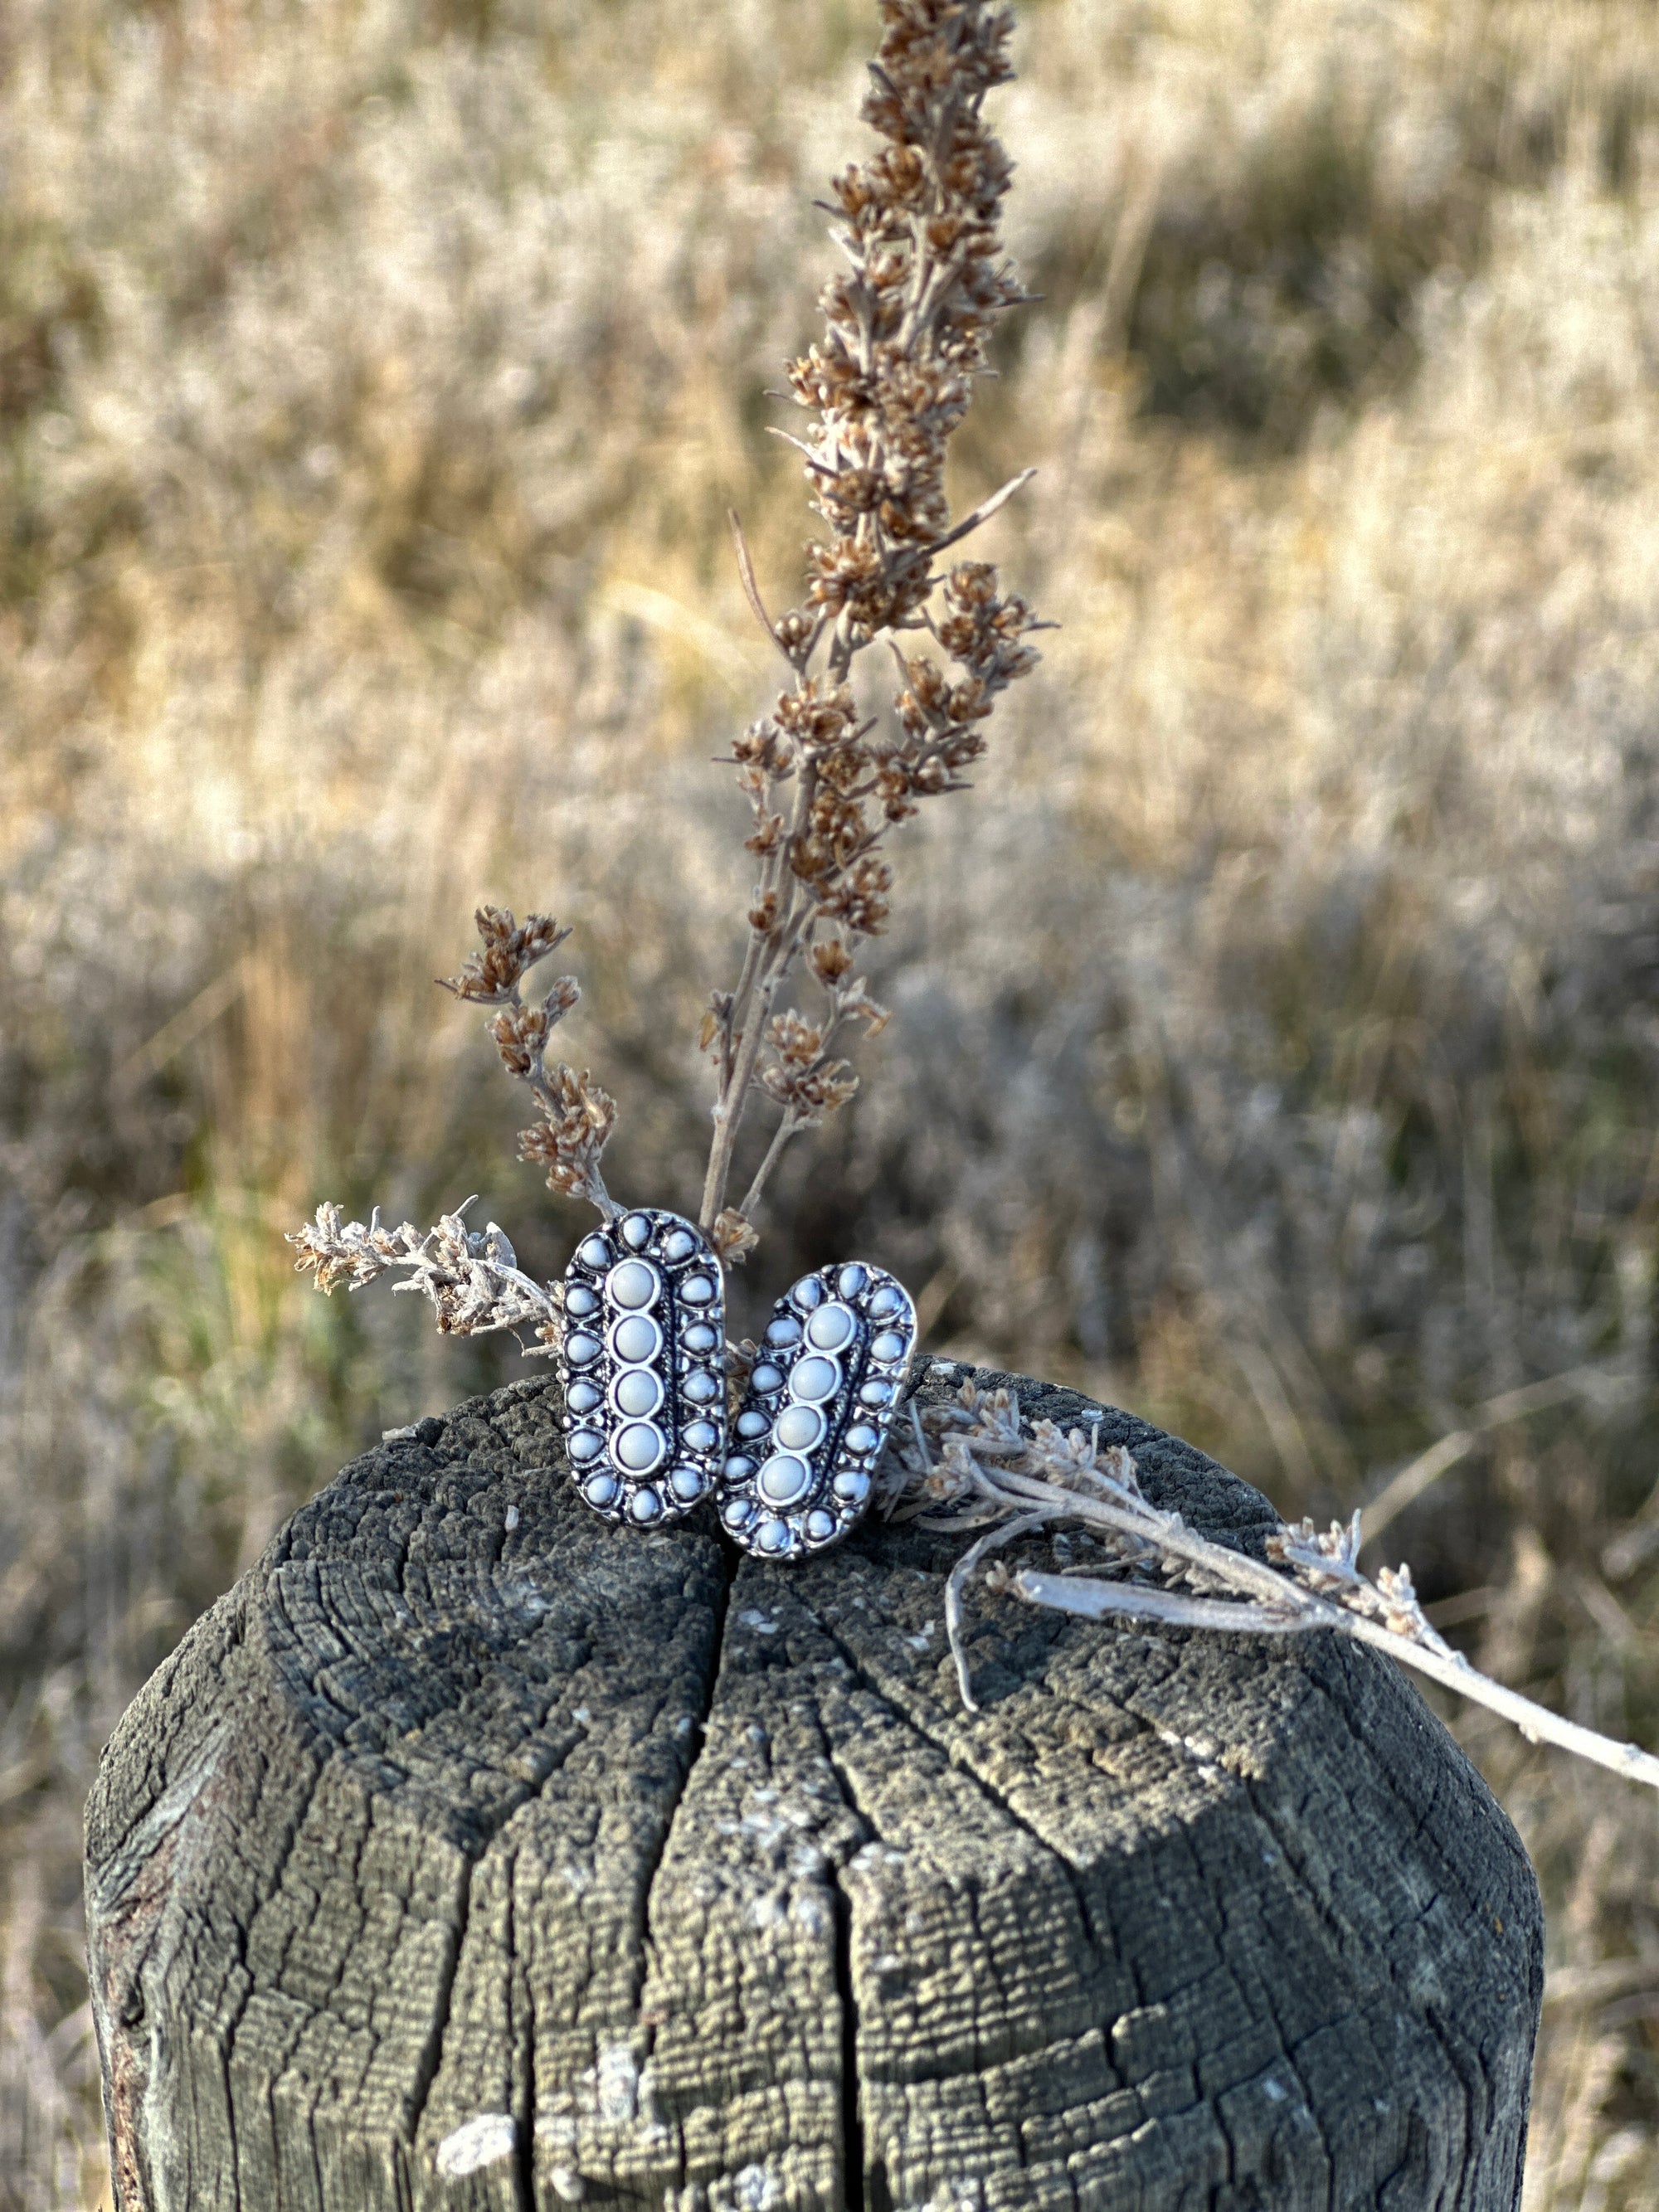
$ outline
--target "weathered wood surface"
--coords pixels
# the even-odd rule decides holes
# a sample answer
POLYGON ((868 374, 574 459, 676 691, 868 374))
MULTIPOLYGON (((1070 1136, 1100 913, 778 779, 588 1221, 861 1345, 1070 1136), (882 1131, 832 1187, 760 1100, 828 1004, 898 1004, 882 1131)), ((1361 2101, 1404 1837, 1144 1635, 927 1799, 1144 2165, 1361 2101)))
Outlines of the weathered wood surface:
MULTIPOLYGON (((604 1526, 574 1498, 559 1463, 556 1385, 537 1380, 463 1407, 356 1462, 291 1521, 259 1564, 199 1623, 130 1710, 107 1752, 87 1816, 89 1955, 123 2212, 368 2212, 380 2207, 908 2208, 1465 2207, 1511 2212, 1518 2185, 1542 1952, 1536 1884, 1512 1828, 1445 1733, 1388 1662, 1338 1642, 1121 1632, 981 1597, 972 1640, 981 1718, 960 1708, 942 1632, 943 1543, 875 1528, 800 1569, 735 1563, 710 1526, 646 1535, 604 1526)), ((1259 1541, 1264 1501, 1191 1449, 1115 1413, 1102 1431, 1133 1449, 1150 1490, 1209 1531, 1259 1541)), ((1073 1419, 1083 1401, 1022 1384, 1030 1411, 1073 1419)))

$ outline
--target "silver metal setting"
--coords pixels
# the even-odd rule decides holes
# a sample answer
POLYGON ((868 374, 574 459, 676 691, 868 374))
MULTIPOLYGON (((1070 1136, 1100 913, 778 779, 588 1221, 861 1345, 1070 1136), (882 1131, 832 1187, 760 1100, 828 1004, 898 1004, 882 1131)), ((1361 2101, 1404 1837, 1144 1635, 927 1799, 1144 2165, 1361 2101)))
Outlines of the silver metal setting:
POLYGON ((871 1495, 873 1474, 898 1406, 916 1337, 915 1306, 901 1284, 880 1269, 854 1262, 824 1268, 801 1279, 775 1308, 736 1422, 720 1483, 720 1516, 727 1533, 757 1558, 787 1563, 803 1559, 833 1545, 863 1516, 871 1495))
POLYGON ((726 1407, 723 1280, 719 1260, 697 1228, 675 1213, 641 1207, 621 1216, 582 1239, 565 1274, 566 1337, 561 1360, 565 1400, 562 1425, 573 1481, 585 1502, 610 1522, 647 1528, 681 1519, 715 1490, 729 1449, 726 1407))

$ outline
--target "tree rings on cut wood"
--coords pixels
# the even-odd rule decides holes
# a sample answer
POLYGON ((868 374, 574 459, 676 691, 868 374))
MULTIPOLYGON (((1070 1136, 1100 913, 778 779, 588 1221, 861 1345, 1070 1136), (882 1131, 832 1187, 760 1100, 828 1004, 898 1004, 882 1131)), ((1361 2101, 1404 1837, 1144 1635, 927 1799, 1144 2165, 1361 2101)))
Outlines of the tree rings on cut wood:
MULTIPOLYGON (((981 1717, 962 1710, 942 1628, 944 1579, 960 1545, 866 1522, 840 1547, 790 1567, 738 1557, 712 1514, 648 1532, 605 1524, 576 1496, 562 1457, 557 1385, 536 1380, 467 1405, 364 1455, 302 1510, 147 1686, 109 1745, 87 1814, 89 1962, 122 2212, 380 2212, 380 2208, 665 2207, 665 2212, 809 2212, 920 2208, 1472 2208, 1510 2212, 1517 2190, 1542 1960, 1538 1892, 1516 1834, 1474 1772, 1389 1662, 1328 1635, 1279 1639, 1084 1623, 974 1591, 969 1632, 981 1717)), ((1215 1536, 1257 1548, 1271 1516, 1258 1494, 1186 1446, 1113 1412, 1101 1434, 1133 1450, 1149 1494, 1215 1536)), ((1020 1381, 1028 1413, 1073 1422, 1084 1401, 1020 1381)))

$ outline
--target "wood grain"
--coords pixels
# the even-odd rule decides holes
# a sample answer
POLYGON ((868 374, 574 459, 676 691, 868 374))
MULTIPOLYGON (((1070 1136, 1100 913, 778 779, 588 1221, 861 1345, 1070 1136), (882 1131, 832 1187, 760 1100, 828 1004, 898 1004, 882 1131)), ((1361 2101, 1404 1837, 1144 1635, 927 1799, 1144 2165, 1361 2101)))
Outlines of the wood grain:
MULTIPOLYGON (((708 1522, 648 1535, 604 1526, 574 1498, 559 1457, 556 1384, 536 1380, 466 1405, 357 1460, 288 1523, 260 1563, 195 1627, 136 1701, 107 1750, 87 1813, 88 1949, 122 2212, 379 2212, 379 2208, 647 2207, 669 2212, 1037 2208, 1467 2208, 1511 2212, 1518 2186, 1542 1961, 1537 1887, 1513 1829, 1452 1741, 1389 1662, 1328 1637, 1298 1641, 1103 1628, 978 1594, 970 1602, 978 1718, 961 1709, 942 1632, 943 1580, 957 1547, 881 1528, 801 1568, 739 1561, 708 1522)), ((1101 1432, 1134 1450, 1149 1491, 1208 1532, 1255 1547, 1271 1516, 1258 1494, 1187 1446, 1110 1411, 1101 1432)), ((1030 1412, 1073 1421, 1085 1401, 1022 1380, 1030 1412)))

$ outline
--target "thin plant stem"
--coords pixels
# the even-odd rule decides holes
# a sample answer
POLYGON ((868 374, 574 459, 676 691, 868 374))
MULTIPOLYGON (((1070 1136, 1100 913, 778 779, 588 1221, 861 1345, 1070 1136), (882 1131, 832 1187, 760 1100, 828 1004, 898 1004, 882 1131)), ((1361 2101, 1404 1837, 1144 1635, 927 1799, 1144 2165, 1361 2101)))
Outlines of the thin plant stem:
POLYGON ((1165 1595, 1088 1578, 1045 1574, 1025 1568, 1012 1577, 1010 1588, 1028 1602, 1093 1619, 1113 1613, 1158 1617, 1179 1624, 1238 1632, 1279 1633, 1328 1629, 1376 1649, 1510 1721, 1528 1741, 1548 1742, 1649 1787, 1659 1789, 1659 1757, 1631 1742, 1621 1743, 1571 1721, 1480 1673, 1461 1653, 1443 1653, 1281 1582, 1295 1609, 1273 1620, 1267 1607, 1178 1599, 1171 1606, 1142 1602, 1165 1595))
POLYGON ((1407 1568, 1380 1571, 1373 1582, 1357 1565, 1364 1537, 1360 1514, 1320 1535, 1309 1522, 1270 1529, 1265 1561, 1201 1535, 1145 1497, 1133 1458, 1121 1445, 1100 1453, 1096 1435, 1042 1420, 1028 1429, 1012 1392, 981 1392, 969 1382, 956 1396, 912 1415, 913 1440, 901 1484, 889 1487, 888 1507, 941 1532, 989 1527, 956 1564, 947 1583, 945 1621, 965 1705, 975 1711, 963 1636, 963 1594, 972 1571, 994 1547, 1060 1522, 1080 1522, 1101 1537, 1123 1571, 1122 1578, 1017 1570, 1004 1583, 1024 1601, 1095 1620, 1114 1615, 1215 1632, 1286 1635, 1327 1629, 1377 1650, 1509 1719, 1531 1741, 1549 1742, 1649 1787, 1659 1788, 1659 1756, 1569 1721, 1481 1674, 1443 1641, 1424 1616, 1407 1568))

